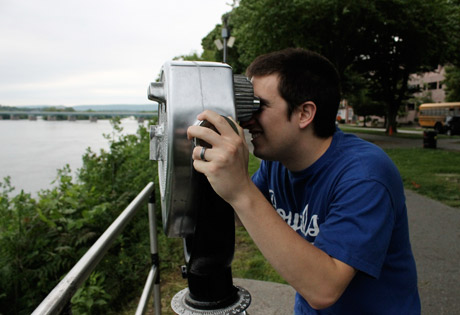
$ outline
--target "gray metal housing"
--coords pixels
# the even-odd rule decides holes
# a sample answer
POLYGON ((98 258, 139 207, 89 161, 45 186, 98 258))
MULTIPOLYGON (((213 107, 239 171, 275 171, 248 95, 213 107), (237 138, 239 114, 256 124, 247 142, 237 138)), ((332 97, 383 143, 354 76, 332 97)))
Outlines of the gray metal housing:
POLYGON ((163 228, 168 237, 185 237, 194 233, 196 212, 194 198, 199 193, 200 187, 193 185, 192 142, 186 138, 187 128, 197 122, 197 115, 207 109, 215 111, 222 115, 236 119, 236 112, 232 70, 230 66, 226 64, 213 62, 169 61, 163 65, 160 83, 153 83, 149 86, 148 98, 159 103, 159 125, 151 127, 151 159, 158 160, 159 180, 162 210, 163 228))

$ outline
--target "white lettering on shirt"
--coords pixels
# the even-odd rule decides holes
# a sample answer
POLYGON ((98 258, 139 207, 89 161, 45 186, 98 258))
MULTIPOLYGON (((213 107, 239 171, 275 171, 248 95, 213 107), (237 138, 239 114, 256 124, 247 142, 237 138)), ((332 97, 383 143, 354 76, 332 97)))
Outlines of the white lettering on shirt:
POLYGON ((319 234, 320 229, 318 225, 318 215, 316 214, 312 215, 308 223, 308 210, 309 205, 307 204, 301 214, 290 211, 287 211, 281 208, 277 208, 276 198, 273 190, 269 190, 271 202, 277 212, 286 223, 295 231, 300 231, 305 236, 315 237, 319 234))

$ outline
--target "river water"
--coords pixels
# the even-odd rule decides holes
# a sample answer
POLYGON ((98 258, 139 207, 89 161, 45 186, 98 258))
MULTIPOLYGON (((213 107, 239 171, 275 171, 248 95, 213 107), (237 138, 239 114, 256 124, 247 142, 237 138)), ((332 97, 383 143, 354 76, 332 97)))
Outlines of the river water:
MULTIPOLYGON (((68 163, 74 173, 82 165, 82 157, 89 146, 95 152, 109 148, 108 140, 104 138, 103 134, 112 134, 113 129, 109 120, 100 120, 96 122, 82 121, 46 121, 39 119, 35 121, 23 120, 0 120, 0 181, 7 176, 11 176, 11 183, 16 189, 13 194, 22 190, 35 196, 39 190, 53 187, 51 183, 57 178, 57 170, 62 168, 68 163)), ((135 118, 126 118, 121 121, 124 134, 133 134, 137 131, 139 124, 135 118)))

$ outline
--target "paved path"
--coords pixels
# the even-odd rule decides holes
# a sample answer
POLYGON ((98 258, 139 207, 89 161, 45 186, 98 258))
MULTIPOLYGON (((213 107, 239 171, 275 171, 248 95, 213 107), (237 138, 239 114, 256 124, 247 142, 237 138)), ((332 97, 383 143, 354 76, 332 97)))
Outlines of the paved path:
MULTIPOLYGON (((352 132, 356 135, 383 148, 423 148, 423 139, 414 139, 397 137, 391 136, 371 134, 360 133, 358 132, 352 132)), ((460 151, 460 140, 458 137, 446 138, 448 137, 437 138, 437 148, 440 149, 454 151, 460 151)))
POLYGON ((460 209, 449 207, 441 203, 422 196, 410 190, 406 190, 409 224, 412 247, 416 261, 419 280, 419 289, 422 305, 422 314, 460 314, 460 209))
POLYGON ((293 314, 293 308, 295 300, 295 291, 291 286, 278 283, 247 279, 234 279, 234 284, 244 288, 250 292, 251 296, 251 303, 247 310, 247 315, 282 315, 286 314, 289 315, 293 314))

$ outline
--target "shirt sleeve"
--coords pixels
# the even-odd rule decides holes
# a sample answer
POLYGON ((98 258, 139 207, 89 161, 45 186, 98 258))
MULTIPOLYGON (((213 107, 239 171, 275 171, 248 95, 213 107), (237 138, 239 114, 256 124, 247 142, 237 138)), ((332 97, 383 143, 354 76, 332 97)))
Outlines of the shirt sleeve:
POLYGON ((341 184, 332 195, 328 213, 323 223, 320 227, 320 231, 315 241, 314 245, 327 253, 331 256, 375 278, 379 277, 390 242, 395 221, 395 212, 389 193, 385 187, 377 181, 369 180, 350 180, 341 184))

